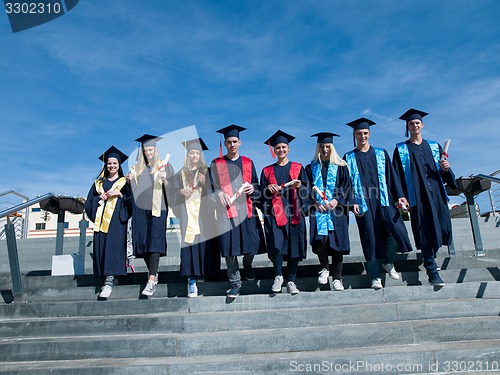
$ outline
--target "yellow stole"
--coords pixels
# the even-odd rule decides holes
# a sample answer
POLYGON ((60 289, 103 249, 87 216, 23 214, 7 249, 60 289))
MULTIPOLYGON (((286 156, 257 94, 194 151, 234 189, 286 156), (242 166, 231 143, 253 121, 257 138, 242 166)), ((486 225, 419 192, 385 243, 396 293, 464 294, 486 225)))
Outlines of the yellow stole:
MULTIPOLYGON (((99 204, 97 209, 95 222, 94 223, 94 232, 100 232, 107 233, 109 229, 110 222, 116 206, 118 196, 114 196, 109 198, 105 203, 99 204)), ((126 177, 120 177, 112 186, 110 190, 116 191, 120 191, 126 183, 126 177)), ((103 179, 99 179, 95 181, 95 186, 98 194, 100 195, 104 193, 103 184, 103 179)))
POLYGON ((198 185, 192 188, 187 181, 187 177, 185 167, 182 171, 182 177, 183 185, 185 189, 192 189, 192 193, 190 197, 186 199, 187 225, 184 240, 185 243, 191 244, 195 241, 195 236, 200 234, 199 216, 201 201, 201 191, 202 189, 200 185, 198 185))
MULTIPOLYGON (((153 179, 153 183, 152 206, 152 216, 156 217, 160 217, 161 215, 162 200, 163 192, 162 186, 164 181, 157 177, 159 172, 158 170, 154 174, 153 179)), ((130 172, 133 174, 136 187, 138 182, 136 171, 136 166, 133 166, 130 172)), ((157 160, 157 167, 164 165, 165 161, 161 160, 157 160)))

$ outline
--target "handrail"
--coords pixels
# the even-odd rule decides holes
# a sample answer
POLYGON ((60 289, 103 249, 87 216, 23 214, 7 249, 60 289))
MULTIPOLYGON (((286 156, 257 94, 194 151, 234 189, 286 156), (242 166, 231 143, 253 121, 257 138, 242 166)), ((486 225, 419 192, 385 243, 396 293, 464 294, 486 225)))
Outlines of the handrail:
POLYGON ((12 190, 8 190, 10 191, 7 191, 0 193, 0 197, 1 196, 9 194, 13 194, 18 196, 26 200, 30 200, 29 199, 28 197, 16 192, 17 191, 12 190))
POLYGON ((477 174, 479 175, 475 175, 474 177, 483 179, 492 181, 493 182, 500 183, 500 178, 495 177, 487 175, 481 174, 477 174))
POLYGON ((0 218, 2 218, 20 210, 21 210, 37 203, 38 203, 43 200, 51 197, 55 195, 52 193, 47 193, 45 194, 37 197, 17 205, 8 209, 1 211, 0 212, 0 218))

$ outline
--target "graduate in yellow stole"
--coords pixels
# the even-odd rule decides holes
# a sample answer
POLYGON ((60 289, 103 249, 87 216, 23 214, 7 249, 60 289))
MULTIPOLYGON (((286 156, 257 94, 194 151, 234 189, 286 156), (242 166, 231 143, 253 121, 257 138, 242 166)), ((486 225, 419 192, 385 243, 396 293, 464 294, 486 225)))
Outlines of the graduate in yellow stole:
POLYGON ((135 140, 141 144, 138 156, 138 162, 130 171, 126 177, 132 189, 133 197, 132 228, 132 237, 134 257, 143 258, 148 268, 148 281, 141 294, 147 296, 152 296, 155 291, 158 280, 158 270, 160 257, 166 256, 167 249, 166 232, 168 208, 167 192, 168 178, 174 175, 173 166, 166 160, 161 160, 158 154, 157 143, 163 138, 146 134, 135 140))
POLYGON ((95 276, 105 276, 104 285, 98 297, 107 298, 111 295, 115 275, 126 275, 126 244, 127 226, 131 213, 131 192, 123 173, 121 166, 123 162, 127 160, 127 156, 112 145, 99 159, 105 163, 101 175, 90 188, 85 205, 85 211, 90 221, 94 222, 93 255, 93 267, 95 276))
POLYGON ((181 276, 188 277, 187 296, 193 298, 198 296, 197 277, 214 274, 220 269, 221 256, 215 243, 217 232, 215 225, 215 205, 210 196, 212 189, 208 169, 202 152, 209 149, 201 138, 196 138, 191 140, 183 142, 186 152, 184 167, 176 173, 172 180, 171 189, 172 200, 169 205, 180 222, 181 236, 180 272, 181 276))

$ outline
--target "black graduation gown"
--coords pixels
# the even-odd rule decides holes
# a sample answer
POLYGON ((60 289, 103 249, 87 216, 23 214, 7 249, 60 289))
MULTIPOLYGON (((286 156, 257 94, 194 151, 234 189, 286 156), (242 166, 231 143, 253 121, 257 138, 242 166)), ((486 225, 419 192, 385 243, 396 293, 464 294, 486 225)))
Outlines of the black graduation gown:
MULTIPOLYGON (((128 184, 125 184, 121 190, 123 198, 116 198, 117 202, 110 222, 109 228, 107 233, 99 232, 94 232, 93 243, 93 268, 95 276, 126 275, 126 253, 127 229, 128 221, 131 215, 131 193, 128 184)), ((94 183, 88 194, 84 209, 90 221, 95 222, 98 205, 100 198, 94 183)), ((106 178, 103 182, 103 187, 104 191, 108 191, 112 186, 115 181, 108 181, 106 178)), ((103 203, 107 205, 107 201, 103 203)))
MULTIPOLYGON (((258 180, 253 160, 252 163, 252 175, 251 182, 254 187, 254 192, 251 198, 253 202, 252 209, 252 217, 248 218, 247 209, 246 198, 245 194, 236 199, 233 205, 237 209, 238 216, 230 219, 227 215, 227 209, 220 201, 218 194, 221 190, 218 172, 214 160, 211 165, 210 169, 214 191, 214 199, 216 207, 217 223, 219 235, 218 237, 219 247, 222 256, 236 256, 248 254, 254 255, 266 252, 264 235, 260 219, 255 206, 258 202, 259 191, 258 188, 258 180)), ((224 156, 227 166, 232 188, 233 194, 243 185, 242 173, 242 161, 240 157, 234 161, 224 156)))
MULTIPOLYGON (((153 177, 155 175, 149 173, 150 169, 148 166, 141 174, 137 176, 137 186, 134 180, 131 181, 133 196, 132 225, 132 239, 134 255, 138 258, 146 257, 146 253, 160 253, 160 256, 165 256, 167 251, 166 230, 168 210, 167 187, 163 185, 161 209, 160 217, 156 217, 152 215, 153 177)), ((169 162, 165 168, 167 179, 173 176, 174 172, 173 168, 169 162)))
MULTIPOLYGON (((429 144, 424 139, 419 146, 407 140, 408 151, 410 155, 410 168, 415 190, 416 205, 412 207, 410 214, 412 230, 417 249, 427 248, 436 251, 443 245, 450 245, 452 236, 452 227, 447 198, 443 183, 447 183, 453 190, 457 188, 454 174, 451 169, 447 172, 437 169, 429 144)), ((408 192, 399 153, 396 146, 394 153, 393 161, 406 197, 408 192)), ((439 146, 440 153, 442 154, 441 146, 439 146)))
MULTIPOLYGON (((306 225, 305 216, 307 215, 310 205, 309 180, 302 166, 298 178, 303 183, 297 191, 297 202, 300 213, 300 222, 297 224, 292 224, 293 209, 293 198, 290 192, 291 188, 284 188, 281 192, 281 198, 288 222, 285 226, 278 227, 272 209, 272 195, 268 189, 269 182, 262 171, 260 180, 261 200, 261 204, 264 217, 264 227, 268 252, 270 253, 278 249, 283 256, 284 260, 295 258, 302 260, 306 258, 307 252, 307 246, 306 225)), ((274 173, 278 185, 291 181, 290 174, 291 162, 283 166, 273 164, 274 173)))
POLYGON ((368 211, 361 215, 356 215, 357 224, 364 255, 366 261, 382 260, 387 259, 387 249, 389 234, 391 234, 398 246, 398 252, 410 252, 412 248, 405 225, 399 212, 393 203, 399 198, 404 196, 402 191, 401 186, 393 167, 388 153, 384 150, 386 163, 385 164, 385 171, 389 202, 389 206, 385 207, 381 207, 380 200, 379 187, 376 156, 374 148, 372 146, 366 153, 354 148, 356 162, 359 172, 364 196, 368 209, 368 211))
MULTIPOLYGON (((201 187, 201 201, 198 215, 200 228, 200 234, 196 236, 193 243, 185 243, 184 241, 188 222, 186 197, 179 191, 185 188, 183 183, 182 174, 182 169, 175 174, 171 180, 171 197, 170 206, 175 216, 180 220, 181 242, 180 259, 181 257, 180 272, 181 276, 189 276, 212 275, 217 273, 220 268, 221 258, 217 243, 217 230, 215 224, 215 208, 214 201, 210 195, 213 192, 210 184, 209 169, 207 168, 205 184, 199 184, 198 187, 201 187)), ((188 172, 194 179, 195 171, 188 172)))
MULTIPOLYGON (((348 166, 339 166, 337 170, 336 181, 336 185, 333 198, 337 200, 338 204, 334 211, 334 230, 328 233, 329 253, 331 255, 336 251, 346 254, 350 254, 349 229, 349 206, 352 205, 352 189, 348 166)), ((325 235, 318 235, 316 216, 316 209, 313 205, 317 200, 316 195, 312 189, 314 178, 312 172, 311 164, 306 166, 305 171, 309 179, 311 196, 311 205, 309 218, 310 226, 310 242, 314 253, 316 248, 315 244, 320 245, 325 239, 325 235)), ((323 192, 326 186, 329 161, 322 162, 321 172, 322 176, 323 186, 318 186, 323 192)))

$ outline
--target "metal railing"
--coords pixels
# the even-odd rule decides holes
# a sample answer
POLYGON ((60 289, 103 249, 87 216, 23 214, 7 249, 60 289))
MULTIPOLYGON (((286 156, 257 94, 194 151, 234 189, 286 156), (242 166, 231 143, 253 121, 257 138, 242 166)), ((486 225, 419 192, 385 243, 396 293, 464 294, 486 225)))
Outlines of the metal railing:
MULTIPOLYGON (((29 227, 29 210, 27 206, 25 209, 25 213, 23 222, 21 238, 26 238, 28 237, 29 227)), ((28 201, 29 199, 28 197, 21 194, 13 190, 11 190, 0 193, 0 196, 11 194, 15 195, 25 200, 23 203, 28 201)))
MULTIPOLYGON (((48 193, 24 202, 20 204, 0 212, 0 218, 7 217, 7 223, 5 226, 5 234, 7 243, 7 247, 11 272, 12 290, 14 298, 14 301, 22 300, 22 283, 19 260, 14 226, 9 217, 12 214, 18 211, 29 207, 45 199, 52 197, 54 193, 48 193)), ((6 194, 12 192, 12 191, 4 193, 6 194)))
POLYGON ((500 216, 498 212, 500 208, 500 178, 493 176, 500 175, 500 169, 488 175, 480 174, 476 176, 488 180, 493 183, 488 191, 491 210, 491 214, 497 221, 500 216))

